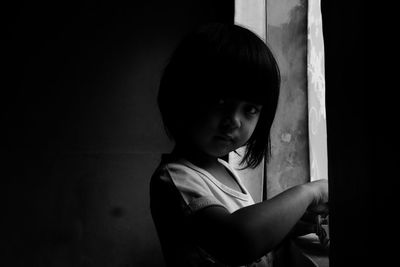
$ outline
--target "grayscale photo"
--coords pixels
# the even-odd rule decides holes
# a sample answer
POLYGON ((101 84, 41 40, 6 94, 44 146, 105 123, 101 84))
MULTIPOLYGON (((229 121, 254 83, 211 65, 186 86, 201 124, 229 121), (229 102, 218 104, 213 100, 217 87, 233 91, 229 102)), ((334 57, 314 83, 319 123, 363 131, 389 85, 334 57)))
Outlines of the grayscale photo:
POLYGON ((1 173, 5 203, 2 238, 4 257, 1 266, 64 267, 303 267, 388 266, 394 257, 389 241, 398 242, 388 229, 397 225, 391 204, 390 183, 375 168, 379 169, 375 130, 380 121, 377 114, 379 101, 373 100, 381 88, 374 88, 374 98, 367 89, 371 83, 365 70, 373 70, 378 78, 378 65, 371 62, 375 52, 366 48, 371 30, 366 38, 366 20, 362 1, 294 0, 237 0, 55 1, 41 0, 3 3, 3 62, 1 173), (389 223, 387 228, 377 225, 389 223))

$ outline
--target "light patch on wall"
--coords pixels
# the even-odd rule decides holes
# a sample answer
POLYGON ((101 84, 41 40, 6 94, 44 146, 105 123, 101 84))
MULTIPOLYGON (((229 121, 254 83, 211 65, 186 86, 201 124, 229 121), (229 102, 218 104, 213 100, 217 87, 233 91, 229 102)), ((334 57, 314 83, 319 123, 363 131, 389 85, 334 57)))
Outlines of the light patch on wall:
POLYGON ((289 23, 291 19, 290 11, 295 7, 299 5, 299 1, 297 0, 279 0, 279 4, 278 5, 274 5, 274 12, 269 12, 268 15, 268 22, 270 26, 279 26, 283 24, 289 23))
POLYGON ((278 0, 267 0, 267 40, 275 55, 280 69, 282 80, 278 107, 271 131, 271 148, 272 156, 266 167, 267 175, 266 190, 268 199, 295 185, 302 184, 309 181, 310 177, 309 170, 308 128, 307 83, 307 0, 282 1, 278 0))
POLYGON ((246 0, 235 0, 235 15, 234 20, 235 24, 242 26, 250 30, 256 34, 265 41, 266 39, 266 13, 265 0, 254 0, 250 1, 246 0))

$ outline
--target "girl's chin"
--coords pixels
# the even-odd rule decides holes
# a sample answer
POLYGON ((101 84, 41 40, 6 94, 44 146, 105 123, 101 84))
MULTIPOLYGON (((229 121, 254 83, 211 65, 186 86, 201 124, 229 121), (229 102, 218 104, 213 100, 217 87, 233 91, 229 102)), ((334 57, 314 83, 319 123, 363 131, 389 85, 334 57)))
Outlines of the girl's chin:
POLYGON ((234 151, 234 149, 224 148, 226 149, 222 149, 215 151, 214 151, 210 153, 209 154, 215 157, 220 158, 227 156, 230 152, 234 151))

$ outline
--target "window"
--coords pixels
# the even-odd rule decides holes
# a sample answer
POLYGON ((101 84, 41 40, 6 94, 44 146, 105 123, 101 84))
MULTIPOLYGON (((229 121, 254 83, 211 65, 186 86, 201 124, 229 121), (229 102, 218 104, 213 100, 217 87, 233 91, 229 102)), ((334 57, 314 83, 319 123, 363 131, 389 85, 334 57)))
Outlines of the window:
MULTIPOLYGON (((325 100, 324 54, 320 0, 305 1, 297 0, 288 1, 274 0, 257 0, 251 1, 235 0, 235 23, 245 27, 251 30, 267 41, 274 52, 281 70, 282 79, 280 101, 277 112, 274 124, 271 130, 272 156, 268 166, 260 166, 254 170, 243 170, 241 174, 245 183, 256 202, 273 196, 294 185, 327 177, 327 156, 325 100)), ((231 152, 230 160, 234 165, 240 162, 241 157, 231 152)), ((243 150, 238 150, 239 154, 243 154, 243 150)))

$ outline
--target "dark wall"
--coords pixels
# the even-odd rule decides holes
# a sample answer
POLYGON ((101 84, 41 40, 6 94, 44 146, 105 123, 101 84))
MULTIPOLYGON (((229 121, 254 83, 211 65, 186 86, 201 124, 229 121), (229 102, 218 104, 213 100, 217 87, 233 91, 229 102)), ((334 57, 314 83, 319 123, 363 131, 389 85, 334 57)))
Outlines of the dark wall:
POLYGON ((76 1, 50 1, 7 3, 3 8, 6 28, 2 63, 6 68, 3 73, 1 105, 2 131, 2 161, 1 176, 4 183, 6 225, 1 233, 7 256, 4 260, 8 266, 120 266, 163 266, 160 248, 150 214, 148 199, 148 184, 150 176, 159 161, 160 154, 169 151, 171 144, 164 134, 155 100, 160 74, 174 46, 184 33, 197 24, 216 20, 233 22, 233 1, 145 1, 76 1))

